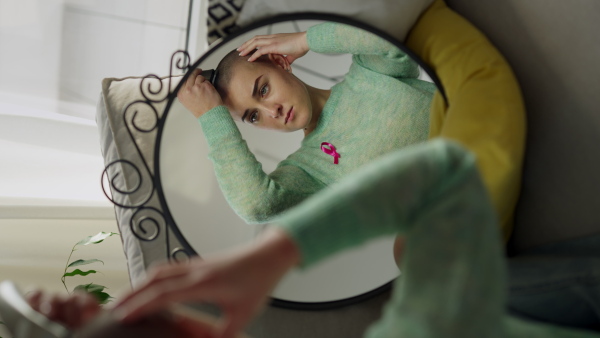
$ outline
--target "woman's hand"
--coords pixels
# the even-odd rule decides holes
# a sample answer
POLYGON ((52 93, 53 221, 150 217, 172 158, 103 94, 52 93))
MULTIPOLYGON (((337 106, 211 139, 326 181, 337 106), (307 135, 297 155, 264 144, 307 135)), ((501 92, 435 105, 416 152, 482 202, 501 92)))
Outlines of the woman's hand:
POLYGON ((301 32, 297 33, 285 33, 269 35, 258 35, 247 41, 237 49, 242 57, 257 49, 257 51, 251 55, 248 61, 253 61, 262 55, 271 54, 277 54, 284 55, 290 64, 307 53, 309 49, 306 36, 306 32, 301 32))
POLYGON ((116 305, 115 310, 123 322, 131 322, 149 314, 169 308, 173 304, 184 302, 203 302, 215 304, 221 308, 223 315, 215 332, 206 333, 226 338, 234 337, 262 308, 266 303, 269 295, 277 283, 289 269, 299 261, 299 254, 294 243, 283 231, 276 229, 268 230, 262 239, 246 247, 207 260, 195 259, 187 264, 164 265, 156 267, 150 272, 148 281, 134 292, 124 298, 116 305))
MULTIPOLYGON (((173 315, 171 320, 176 328, 178 334, 177 337, 198 338, 214 338, 213 333, 217 331, 218 325, 218 321, 216 317, 184 307, 174 307, 170 310, 173 315)), ((237 338, 250 338, 246 334, 240 333, 234 337, 237 338)))
POLYGON ((101 308, 97 300, 92 296, 86 293, 76 291, 70 295, 66 296, 51 294, 45 294, 40 291, 35 291, 30 293, 26 297, 27 301, 33 309, 43 314, 51 320, 59 323, 72 330, 79 328, 88 322, 100 312, 101 308))
POLYGON ((188 110, 192 112, 195 117, 198 118, 210 110, 218 106, 223 104, 221 97, 211 83, 201 75, 201 69, 195 69, 185 83, 180 89, 177 95, 179 100, 188 110))

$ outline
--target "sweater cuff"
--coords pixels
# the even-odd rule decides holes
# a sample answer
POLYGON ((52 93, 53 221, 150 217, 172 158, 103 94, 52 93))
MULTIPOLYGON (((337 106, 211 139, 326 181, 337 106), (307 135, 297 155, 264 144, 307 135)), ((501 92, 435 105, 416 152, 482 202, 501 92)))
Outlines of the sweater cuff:
POLYGON ((210 147, 224 139, 231 139, 232 136, 237 136, 242 137, 236 125, 228 110, 225 106, 221 105, 210 110, 198 118, 198 120, 201 125, 204 134, 210 147))

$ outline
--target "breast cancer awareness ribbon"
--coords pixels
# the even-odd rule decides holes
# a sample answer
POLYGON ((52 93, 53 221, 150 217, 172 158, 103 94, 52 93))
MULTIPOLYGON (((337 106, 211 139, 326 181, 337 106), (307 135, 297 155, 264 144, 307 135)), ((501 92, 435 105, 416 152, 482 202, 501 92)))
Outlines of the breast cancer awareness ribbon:
POLYGON ((332 144, 327 142, 323 142, 322 144, 321 142, 321 150, 325 153, 334 157, 334 164, 338 164, 338 159, 341 157, 339 153, 337 153, 336 149, 332 144))

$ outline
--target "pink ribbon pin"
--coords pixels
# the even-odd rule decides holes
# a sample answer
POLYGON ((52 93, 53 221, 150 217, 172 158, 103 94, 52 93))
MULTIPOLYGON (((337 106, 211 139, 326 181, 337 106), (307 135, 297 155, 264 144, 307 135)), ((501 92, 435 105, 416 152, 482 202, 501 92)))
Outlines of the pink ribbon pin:
POLYGON ((321 142, 321 150, 325 153, 334 157, 334 164, 338 164, 338 159, 341 157, 339 153, 337 153, 336 149, 332 144, 327 142, 323 142, 322 144, 321 142))

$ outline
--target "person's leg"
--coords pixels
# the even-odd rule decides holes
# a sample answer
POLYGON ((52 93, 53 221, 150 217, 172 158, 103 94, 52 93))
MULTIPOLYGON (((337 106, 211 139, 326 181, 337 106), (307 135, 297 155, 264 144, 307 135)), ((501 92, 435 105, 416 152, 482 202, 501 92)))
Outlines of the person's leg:
MULTIPOLYGON (((385 182, 392 189, 398 189, 398 196, 403 202, 398 205, 397 213, 401 216, 397 227, 407 237, 401 266, 402 276, 396 280, 391 300, 386 306, 381 320, 367 331, 367 337, 411 337, 434 338, 448 337, 475 338, 513 337, 542 338, 600 338, 600 334, 534 322, 510 316, 506 311, 506 261, 503 254, 502 243, 496 216, 486 189, 480 177, 471 154, 455 144, 440 147, 441 142, 431 142, 396 153, 397 161, 390 157, 378 165, 384 175, 378 179, 375 174, 367 189, 379 189, 381 182, 385 182)), ((376 206, 372 208, 372 213, 380 213, 376 206)))
POLYGON ((411 196, 417 204, 403 206, 401 212, 411 224, 405 234, 406 244, 400 268, 403 272, 396 282, 390 303, 386 305, 382 320, 368 331, 368 337, 388 337, 417 337, 435 338, 440 337, 504 337, 505 268, 496 216, 486 190, 481 181, 472 155, 462 148, 452 144, 443 151, 432 151, 434 143, 420 147, 423 151, 409 155, 397 153, 405 159, 399 164, 397 177, 407 182, 396 184, 403 187, 401 194, 411 196))

